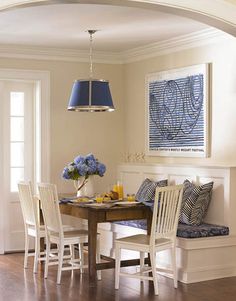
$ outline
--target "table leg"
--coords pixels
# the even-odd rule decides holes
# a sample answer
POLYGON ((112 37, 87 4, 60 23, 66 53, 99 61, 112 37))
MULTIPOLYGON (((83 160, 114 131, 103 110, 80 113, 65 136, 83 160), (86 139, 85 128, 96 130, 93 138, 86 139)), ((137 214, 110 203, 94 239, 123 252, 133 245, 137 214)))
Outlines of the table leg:
MULTIPOLYGON (((45 250, 45 239, 46 238, 42 237, 40 239, 40 252, 44 252, 45 250)), ((41 209, 39 206, 39 211, 40 225, 44 225, 44 223, 43 214, 41 209)), ((44 261, 40 261, 41 264, 45 262, 44 261)))
POLYGON ((146 218, 147 222, 147 234, 150 235, 151 233, 152 218, 152 213, 150 209, 150 213, 148 210, 146 218))
POLYGON ((92 211, 89 212, 88 225, 88 233, 89 231, 88 240, 88 260, 89 276, 89 280, 91 284, 95 284, 96 280, 96 257, 97 237, 97 223, 96 214, 92 211))

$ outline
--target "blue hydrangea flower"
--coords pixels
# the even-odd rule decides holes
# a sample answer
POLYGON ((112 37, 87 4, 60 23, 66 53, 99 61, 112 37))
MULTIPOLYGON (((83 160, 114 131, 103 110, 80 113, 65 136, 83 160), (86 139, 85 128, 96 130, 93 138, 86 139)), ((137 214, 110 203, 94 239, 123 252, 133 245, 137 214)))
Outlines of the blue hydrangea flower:
POLYGON ((104 174, 106 170, 106 168, 104 164, 100 163, 97 164, 97 170, 100 177, 101 175, 101 178, 104 174))
POLYGON ((88 173, 91 175, 96 174, 97 169, 97 165, 95 160, 87 160, 88 169, 88 173))
POLYGON ((83 156, 79 155, 63 169, 62 176, 65 179, 77 180, 81 177, 83 177, 87 178, 91 175, 98 175, 102 177, 105 173, 106 169, 105 165, 101 163, 95 158, 93 154, 89 154, 85 156, 83 156))
POLYGON ((68 168, 69 172, 74 172, 76 168, 76 165, 72 164, 69 164, 67 168, 68 168))
POLYGON ((70 179, 69 170, 66 166, 63 170, 62 175, 62 177, 66 179, 70 179))
POLYGON ((85 160, 90 161, 96 161, 96 160, 93 154, 88 154, 85 158, 85 160))
POLYGON ((86 176, 88 172, 88 166, 85 164, 81 164, 81 163, 77 165, 76 166, 77 171, 78 169, 78 174, 81 176, 86 176))
POLYGON ((80 156, 77 156, 74 160, 74 162, 77 166, 79 164, 83 164, 85 162, 85 158, 84 157, 79 155, 80 156))

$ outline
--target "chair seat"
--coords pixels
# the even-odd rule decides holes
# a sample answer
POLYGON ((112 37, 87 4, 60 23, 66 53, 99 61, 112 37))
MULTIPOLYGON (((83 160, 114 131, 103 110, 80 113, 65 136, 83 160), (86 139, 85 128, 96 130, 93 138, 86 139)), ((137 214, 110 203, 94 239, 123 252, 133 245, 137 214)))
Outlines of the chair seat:
MULTIPOLYGON (((84 236, 88 236, 88 231, 86 230, 81 229, 77 229, 75 230, 71 230, 62 232, 64 233, 64 238, 80 237, 84 236)), ((59 237, 59 233, 55 232, 51 232, 50 234, 51 238, 52 236, 57 237, 59 237)))
POLYGON ((76 236, 81 237, 88 237, 88 231, 81 229, 82 230, 66 231, 64 233, 64 238, 68 239, 66 238, 78 237, 76 236))
MULTIPOLYGON (((64 240, 65 244, 70 244, 83 243, 88 242, 88 231, 81 229, 82 230, 69 231, 65 231, 64 234, 64 240)), ((50 235, 50 240, 55 243, 58 243, 60 239, 59 233, 51 232, 50 235)))
POLYGON ((80 230, 81 228, 82 227, 77 227, 73 225, 69 225, 65 224, 67 225, 62 225, 64 231, 69 231, 80 230))
MULTIPOLYGON (((136 235, 130 236, 118 239, 116 239, 116 243, 121 245, 125 245, 128 247, 126 248, 131 247, 137 248, 138 244, 139 245, 142 247, 146 247, 148 250, 150 246, 150 236, 148 235, 142 234, 138 234, 136 235)), ((155 246, 158 247, 165 246, 172 243, 173 242, 169 239, 165 238, 160 238, 155 240, 155 246)))
MULTIPOLYGON (((28 227, 28 235, 35 237, 36 237, 36 231, 35 226, 31 225, 30 225, 28 227)), ((66 231, 73 231, 80 230, 80 229, 71 225, 63 225, 63 230, 66 231)), ((40 225, 39 228, 39 236, 41 237, 45 237, 46 235, 45 231, 45 227, 44 225, 40 225)))
MULTIPOLYGON (((37 234, 36 231, 35 227, 32 225, 30 227, 29 225, 27 229, 28 231, 28 235, 35 237, 36 237, 37 234)), ((45 237, 46 235, 45 229, 44 225, 43 225, 39 227, 39 237, 45 237)))

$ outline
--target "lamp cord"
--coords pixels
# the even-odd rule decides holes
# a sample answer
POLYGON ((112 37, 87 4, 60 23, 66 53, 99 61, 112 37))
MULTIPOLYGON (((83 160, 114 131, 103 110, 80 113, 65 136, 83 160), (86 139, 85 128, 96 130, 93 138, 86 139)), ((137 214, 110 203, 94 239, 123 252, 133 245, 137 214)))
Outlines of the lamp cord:
POLYGON ((90 36, 90 49, 89 53, 90 67, 90 78, 94 77, 93 76, 93 70, 92 55, 92 50, 93 34, 97 31, 95 30, 88 30, 88 32, 90 36))
POLYGON ((90 36, 90 49, 89 53, 90 65, 90 72, 89 89, 89 107, 93 106, 92 105, 92 84, 93 72, 92 55, 92 46, 93 36, 92 38, 93 34, 97 31, 95 30, 88 30, 88 32, 90 36))

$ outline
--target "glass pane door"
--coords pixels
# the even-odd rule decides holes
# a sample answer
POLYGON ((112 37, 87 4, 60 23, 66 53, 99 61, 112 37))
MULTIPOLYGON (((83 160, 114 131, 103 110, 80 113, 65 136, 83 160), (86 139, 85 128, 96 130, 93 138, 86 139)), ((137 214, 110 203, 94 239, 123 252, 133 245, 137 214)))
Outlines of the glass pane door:
POLYGON ((29 83, 17 81, 1 81, 0 84, 0 104, 3 109, 1 113, 2 123, 2 132, 3 134, 1 138, 2 152, 1 164, 3 165, 4 174, 3 175, 3 189, 5 212, 4 251, 24 250, 24 228, 22 214, 18 196, 18 189, 17 185, 19 181, 26 180, 34 181, 34 134, 35 130, 34 115, 34 84, 29 82, 29 83))

